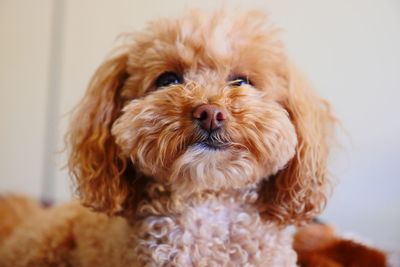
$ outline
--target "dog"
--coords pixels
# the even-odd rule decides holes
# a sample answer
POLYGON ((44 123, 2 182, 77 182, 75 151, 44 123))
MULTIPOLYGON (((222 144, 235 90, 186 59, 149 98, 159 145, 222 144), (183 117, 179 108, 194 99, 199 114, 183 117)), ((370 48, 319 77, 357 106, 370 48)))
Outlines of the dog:
POLYGON ((325 206, 331 188, 327 167, 330 142, 335 122, 329 103, 315 93, 301 72, 291 63, 279 38, 279 30, 269 22, 268 16, 258 11, 248 11, 233 15, 221 10, 211 14, 193 10, 178 18, 164 18, 151 22, 144 31, 129 34, 95 73, 84 97, 74 112, 67 137, 69 152, 69 167, 79 200, 47 209, 32 208, 29 200, 18 197, 9 197, 0 201, 0 216, 11 218, 6 229, 1 221, 0 266, 280 266, 296 266, 297 257, 286 226, 301 224, 314 218, 325 206))

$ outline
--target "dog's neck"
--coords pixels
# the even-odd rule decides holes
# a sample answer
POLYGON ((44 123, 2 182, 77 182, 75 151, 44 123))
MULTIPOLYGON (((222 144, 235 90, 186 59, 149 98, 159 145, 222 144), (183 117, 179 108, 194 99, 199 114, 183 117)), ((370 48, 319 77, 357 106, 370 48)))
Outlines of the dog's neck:
POLYGON ((257 188, 246 188, 238 190, 230 189, 215 191, 208 190, 186 194, 182 194, 169 190, 167 186, 157 183, 149 183, 144 193, 145 196, 137 207, 135 220, 130 220, 132 226, 133 240, 136 245, 133 251, 134 255, 138 255, 139 266, 207 266, 220 266, 221 259, 231 263, 236 262, 235 266, 241 266, 243 262, 250 262, 252 266, 264 266, 265 259, 268 259, 268 266, 295 266, 296 256, 290 245, 290 240, 277 224, 262 219, 256 204, 258 197, 257 188), (172 261, 177 265, 167 265, 172 261), (276 250, 277 245, 280 249, 276 250))
POLYGON ((200 205, 214 201, 230 203, 237 205, 250 207, 254 208, 258 199, 258 187, 249 187, 241 189, 225 189, 216 191, 208 190, 189 192, 182 193, 170 189, 169 187, 157 182, 149 182, 146 187, 145 191, 143 193, 143 197, 137 207, 135 218, 143 218, 155 215, 164 215, 168 214, 171 215, 184 213, 188 207, 200 206, 200 205))

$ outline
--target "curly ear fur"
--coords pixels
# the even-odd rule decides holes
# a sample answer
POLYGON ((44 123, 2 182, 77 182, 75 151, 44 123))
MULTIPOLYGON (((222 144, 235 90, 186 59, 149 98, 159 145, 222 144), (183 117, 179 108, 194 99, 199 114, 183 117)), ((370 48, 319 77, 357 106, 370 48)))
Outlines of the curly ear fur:
MULTIPOLYGON (((127 78, 126 67, 128 56, 124 52, 107 60, 98 68, 91 80, 86 94, 74 112, 67 140, 70 149, 69 168, 71 173, 74 178, 78 194, 83 204, 108 213, 114 213, 121 210, 125 200, 133 194, 127 174, 129 168, 125 158, 121 154, 111 134, 111 126, 120 113, 122 103, 120 92, 124 82, 127 78)), ((130 172, 130 176, 135 175, 130 172)))
POLYGON ((332 132, 335 120, 331 112, 329 103, 316 95, 311 88, 301 73, 292 66, 289 66, 287 76, 288 86, 286 96, 282 103, 288 112, 296 130, 298 141, 294 158, 287 164, 286 168, 282 170, 265 182, 262 186, 262 196, 261 205, 263 210, 267 216, 281 224, 295 223, 297 224, 311 219, 324 208, 329 191, 330 185, 328 178, 327 161, 329 151, 328 147, 332 132))

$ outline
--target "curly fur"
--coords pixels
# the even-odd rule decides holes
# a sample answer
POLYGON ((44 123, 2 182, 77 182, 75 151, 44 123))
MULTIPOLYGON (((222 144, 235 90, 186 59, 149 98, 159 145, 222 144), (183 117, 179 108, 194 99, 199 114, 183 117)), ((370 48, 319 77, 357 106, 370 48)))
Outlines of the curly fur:
POLYGON ((178 19, 163 19, 150 23, 144 32, 126 35, 125 41, 96 71, 85 96, 75 111, 67 138, 70 149, 69 167, 82 204, 112 217, 92 212, 76 204, 48 210, 45 215, 27 223, 20 233, 11 236, 0 250, 0 260, 15 266, 45 266, 54 264, 71 266, 296 266, 296 255, 284 228, 291 224, 301 224, 318 214, 325 205, 329 186, 326 165, 329 139, 334 120, 327 102, 316 95, 302 76, 288 60, 275 28, 268 23, 266 16, 257 11, 245 12, 233 17, 220 10, 210 15, 194 11, 178 19), (192 117, 193 109, 202 104, 212 104, 221 108, 227 115, 224 127, 211 137, 226 146, 221 150, 209 150, 197 144, 205 139, 192 117), (184 83, 156 89, 154 81, 167 70, 182 74, 184 83), (18 244, 34 244, 34 251, 24 257, 18 244), (238 76, 244 76, 251 80, 251 85, 237 85, 231 81, 238 76), (47 230, 34 227, 46 218, 50 226, 47 230), (25 229, 31 229, 35 237, 23 236, 25 229))

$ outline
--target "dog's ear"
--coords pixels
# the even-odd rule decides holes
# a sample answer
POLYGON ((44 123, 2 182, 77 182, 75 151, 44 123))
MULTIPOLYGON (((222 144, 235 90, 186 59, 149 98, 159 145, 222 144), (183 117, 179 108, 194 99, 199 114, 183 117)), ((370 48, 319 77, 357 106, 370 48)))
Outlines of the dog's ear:
POLYGON ((263 183, 261 190, 261 207, 267 216, 281 224, 294 223, 300 223, 313 218, 325 206, 330 187, 330 182, 328 178, 327 161, 329 149, 329 145, 335 121, 330 109, 329 103, 315 94, 302 74, 294 67, 290 65, 287 70, 286 77, 287 83, 282 104, 288 112, 291 120, 295 128, 298 140, 295 156, 290 160, 286 167, 275 175, 263 183))
POLYGON ((128 57, 126 53, 122 53, 107 60, 98 68, 91 80, 88 88, 84 97, 75 110, 70 125, 66 139, 70 154, 68 165, 71 174, 74 180, 77 192, 83 204, 108 213, 116 213, 123 209, 124 202, 131 193, 132 188, 130 182, 135 174, 131 172, 128 180, 127 171, 132 172, 129 168, 126 158, 122 156, 121 152, 115 143, 111 131, 112 124, 119 115, 122 105, 122 100, 120 94, 124 83, 128 76, 126 70, 128 57))

